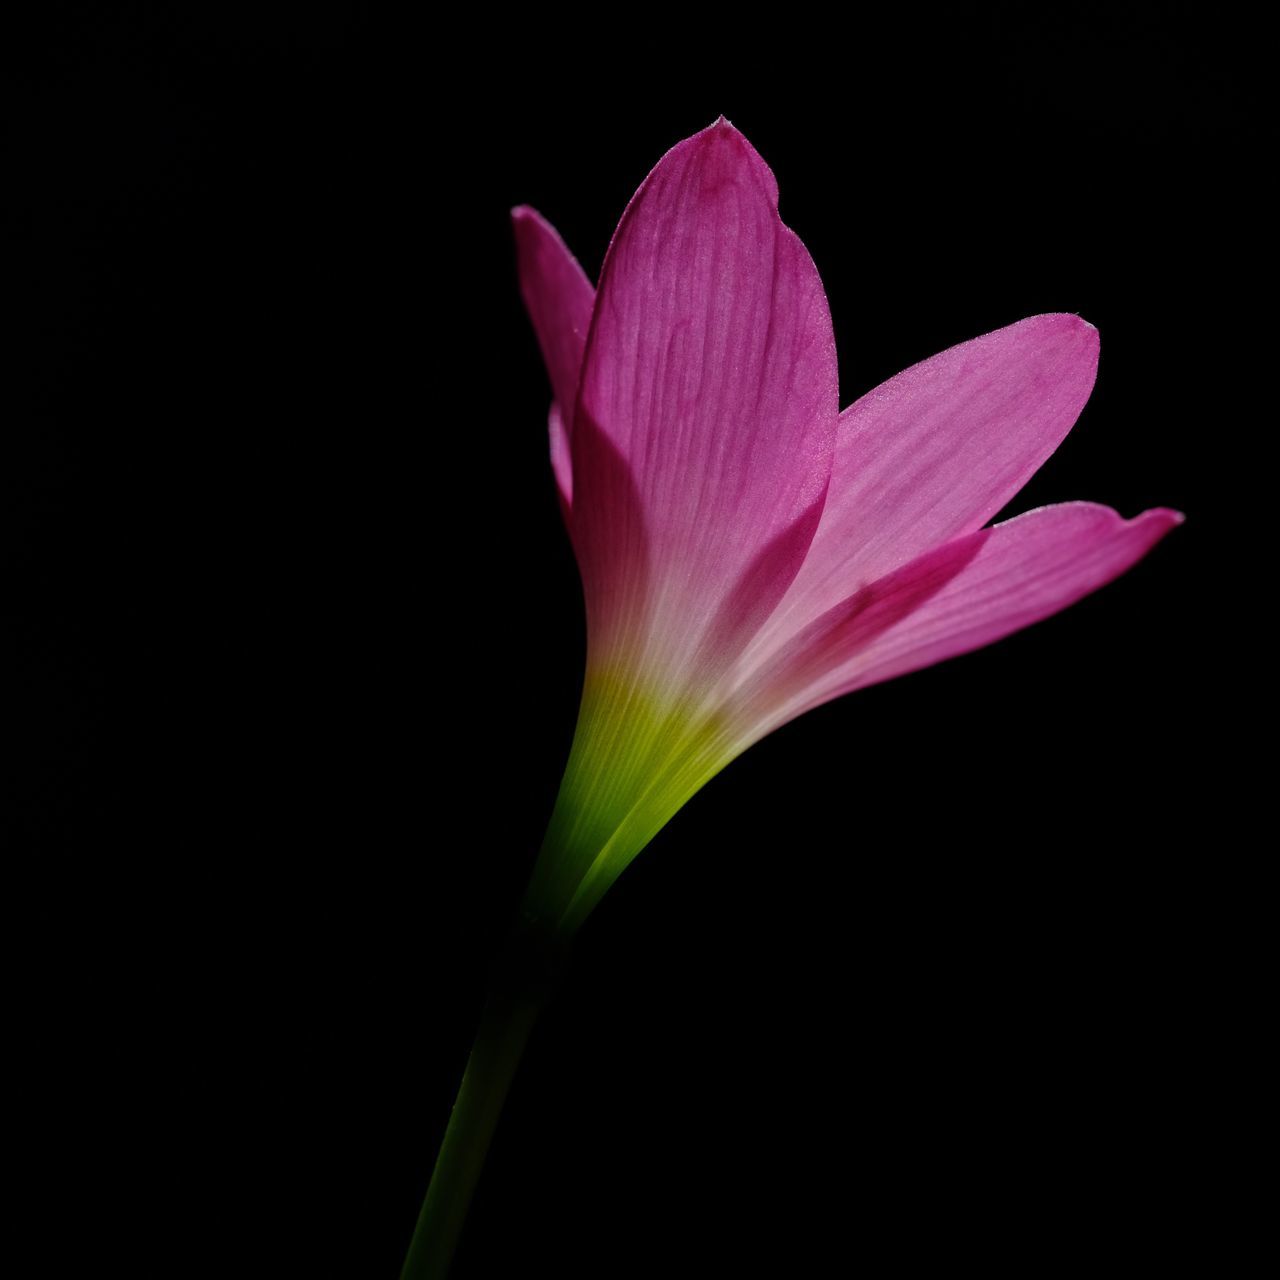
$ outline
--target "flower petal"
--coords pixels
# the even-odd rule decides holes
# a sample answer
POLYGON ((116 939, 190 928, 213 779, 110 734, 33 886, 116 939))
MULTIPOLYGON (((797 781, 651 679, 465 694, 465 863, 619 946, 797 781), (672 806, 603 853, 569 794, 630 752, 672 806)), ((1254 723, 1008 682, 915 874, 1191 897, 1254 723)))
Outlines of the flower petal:
POLYGON ((869 585, 804 629, 740 687, 737 714, 751 742, 800 714, 838 696, 982 647, 1063 609, 1126 571, 1184 518, 1178 512, 1155 508, 1127 521, 1110 508, 1082 501, 1041 508, 942 545, 869 585))
POLYGON ((1074 314, 1048 314, 1030 318, 949 349, 902 372, 862 397, 841 414, 827 504, 805 564, 768 627, 771 643, 798 630, 850 595, 851 586, 869 583, 933 547, 984 525, 1017 493, 1070 431, 1092 390, 1098 358, 1098 331, 1074 314))
POLYGON ((566 426, 575 404, 584 348, 594 305, 595 290, 557 232, 536 210, 524 205, 512 210, 520 288, 542 352, 555 398, 550 429, 552 459, 563 504, 568 505, 571 497, 570 464, 566 426))
POLYGON ((566 525, 570 523, 572 504, 572 466, 571 449, 568 433, 558 404, 553 402, 549 412, 548 427, 551 464, 556 481, 562 512, 566 525))
POLYGON ((714 642, 721 658, 775 606, 801 564, 821 512, 829 474, 838 402, 834 343, 827 304, 816 270, 802 243, 778 218, 776 185, 769 169, 739 132, 723 120, 669 150, 633 197, 608 249, 589 337, 572 437, 576 539, 590 618, 594 597, 626 612, 631 641, 643 644, 651 667, 690 673, 714 642))

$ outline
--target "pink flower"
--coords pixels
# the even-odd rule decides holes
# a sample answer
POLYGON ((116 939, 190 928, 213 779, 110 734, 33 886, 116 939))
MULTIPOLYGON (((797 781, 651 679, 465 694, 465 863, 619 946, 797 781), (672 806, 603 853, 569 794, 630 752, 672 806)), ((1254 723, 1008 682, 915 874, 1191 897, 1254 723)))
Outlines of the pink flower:
POLYGON ((596 291, 553 229, 531 208, 514 210, 521 288, 551 377, 551 460, 583 581, 588 625, 587 669, 577 735, 526 907, 529 917, 571 934, 628 862, 705 782, 760 737, 830 699, 985 645, 1058 611, 1126 571, 1183 518, 1171 509, 1152 509, 1128 521, 1106 507, 1080 501, 1045 507, 986 527, 1067 435, 1091 392, 1098 358, 1098 331, 1071 313, 1034 316, 913 365, 840 412, 833 333, 823 287, 804 245, 778 218, 774 176, 744 137, 723 119, 668 151, 632 198, 611 241, 596 291))

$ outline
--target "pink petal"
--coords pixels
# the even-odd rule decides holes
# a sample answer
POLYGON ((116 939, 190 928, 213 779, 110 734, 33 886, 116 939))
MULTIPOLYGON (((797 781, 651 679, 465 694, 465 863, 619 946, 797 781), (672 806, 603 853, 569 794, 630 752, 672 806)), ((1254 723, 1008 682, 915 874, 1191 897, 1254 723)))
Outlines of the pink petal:
POLYGON ((1123 573, 1184 518, 1169 509, 1152 509, 1127 522, 1110 508, 1084 501, 1045 507, 945 543, 869 585, 808 626, 743 685, 738 698, 745 719, 752 722, 751 740, 830 699, 982 647, 1063 609, 1123 573))
POLYGON ((849 595, 851 584, 870 582, 945 541, 982 527, 1011 499, 1057 447, 1077 419, 1092 389, 1098 358, 1098 331, 1074 314, 1049 314, 1030 318, 949 349, 896 375, 858 400, 841 414, 828 501, 806 562, 769 628, 775 639, 800 628, 849 595))
POLYGON ((572 463, 569 436, 558 404, 553 402, 549 414, 548 427, 551 464, 556 481, 563 516, 567 525, 571 519, 572 499, 572 463))
POLYGON ((512 211, 520 288, 546 364, 555 399, 550 430, 552 459, 563 504, 568 505, 572 492, 567 434, 564 429, 575 404, 583 353, 594 304, 594 289, 554 228, 533 209, 522 205, 512 211))
POLYGON ((828 478, 838 402, 834 343, 826 300, 815 267, 798 238, 779 220, 774 176, 742 135, 723 120, 669 150, 633 197, 608 249, 589 338, 572 438, 575 535, 595 644, 604 644, 603 631, 642 635, 661 666, 689 668, 690 655, 716 645, 722 655, 773 608, 800 566, 820 516, 828 478))

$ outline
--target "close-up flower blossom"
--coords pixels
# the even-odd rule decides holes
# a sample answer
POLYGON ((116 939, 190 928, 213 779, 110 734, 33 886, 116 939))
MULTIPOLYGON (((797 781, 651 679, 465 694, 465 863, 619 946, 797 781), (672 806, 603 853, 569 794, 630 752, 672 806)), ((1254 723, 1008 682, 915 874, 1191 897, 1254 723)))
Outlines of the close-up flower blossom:
POLYGON ((839 411, 835 346, 826 296, 810 255, 778 214, 774 176, 742 134, 722 119, 668 151, 631 200, 612 239, 596 291, 549 222, 529 207, 514 210, 521 287, 555 394, 550 414, 551 459, 582 577, 588 624, 587 670, 577 736, 526 908, 539 925, 571 934, 631 859, 705 782, 760 738, 823 702, 996 641, 1064 608, 1127 570, 1183 517, 1160 508, 1129 518, 1087 501, 1047 506, 986 528, 1070 432, 1093 387, 1100 349, 1097 329, 1075 314, 1036 315, 943 352, 902 372, 839 411))
POLYGON ((1126 519, 1109 507, 1078 501, 1042 507, 989 526, 1069 433, 1095 385, 1098 330, 1076 314, 1036 314, 911 366, 840 411, 835 344, 826 296, 809 252, 780 218, 774 175, 741 133, 723 119, 670 149, 642 184, 621 216, 595 289, 555 229, 531 207, 513 210, 520 287, 551 379, 550 460, 583 585, 587 630, 586 669, 577 728, 552 818, 523 906, 517 940, 496 977, 404 1272, 407 1280, 443 1274, 519 1056, 564 946, 631 860, 707 781, 763 736, 829 700, 984 646, 1061 610, 1135 565, 1183 517, 1162 507, 1126 519))

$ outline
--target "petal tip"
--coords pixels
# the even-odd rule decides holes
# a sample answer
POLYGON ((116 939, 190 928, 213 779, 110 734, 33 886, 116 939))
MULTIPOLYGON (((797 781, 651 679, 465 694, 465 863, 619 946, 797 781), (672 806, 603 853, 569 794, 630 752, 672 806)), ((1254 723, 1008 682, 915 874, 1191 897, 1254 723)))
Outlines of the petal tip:
POLYGON ((1175 509, 1161 507, 1146 510, 1129 520, 1123 521, 1123 526, 1133 530, 1142 540, 1147 550, 1151 549, 1175 529, 1184 523, 1186 518, 1184 513, 1175 509))
POLYGON ((1071 326, 1088 332, 1097 333, 1097 327, 1078 313, 1066 312, 1057 313, 1057 317, 1071 326))
POLYGON ((719 143, 735 142, 744 147, 750 154, 756 154, 755 149, 742 132, 722 113, 708 126, 684 141, 688 142, 719 143))
POLYGON ((1075 312, 1048 313, 1033 319, 1038 321, 1041 335, 1060 355, 1082 359, 1089 368, 1096 369, 1100 351, 1100 333, 1096 326, 1075 312))
POLYGON ((1100 347, 1100 333, 1097 327, 1085 318, 1075 313, 1068 313, 1071 321, 1070 330, 1085 349, 1091 352, 1096 360, 1100 347))
POLYGON ((1099 335, 1097 327, 1077 313, 1069 312, 1051 313, 1042 318, 1053 323, 1055 327, 1066 333, 1073 333, 1088 340, 1092 340, 1096 345, 1099 335))
POLYGON ((1077 313, 1067 312, 1051 312, 1032 315, 994 333, 999 334, 1017 335, 1020 340, 1028 340, 1059 351, 1089 352, 1096 358, 1100 345, 1100 336, 1098 328, 1077 313))

